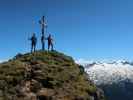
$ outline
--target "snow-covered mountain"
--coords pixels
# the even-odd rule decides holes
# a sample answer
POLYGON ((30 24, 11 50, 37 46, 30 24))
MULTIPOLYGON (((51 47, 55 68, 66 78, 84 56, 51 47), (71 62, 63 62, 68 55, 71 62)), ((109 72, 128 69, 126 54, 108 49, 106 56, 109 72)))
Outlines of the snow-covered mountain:
POLYGON ((107 100, 133 100, 133 62, 123 61, 124 60, 120 61, 122 60, 118 61, 106 62, 93 62, 86 64, 82 65, 85 67, 85 70, 88 74, 90 79, 98 86, 104 90, 106 97, 107 95, 107 100))
POLYGON ((105 63, 95 62, 85 65, 85 70, 89 75, 91 80, 95 81, 93 82, 96 83, 97 85, 104 84, 111 84, 120 82, 125 81, 129 81, 133 82, 133 64, 132 62, 122 61, 117 61, 115 62, 111 62, 105 63))

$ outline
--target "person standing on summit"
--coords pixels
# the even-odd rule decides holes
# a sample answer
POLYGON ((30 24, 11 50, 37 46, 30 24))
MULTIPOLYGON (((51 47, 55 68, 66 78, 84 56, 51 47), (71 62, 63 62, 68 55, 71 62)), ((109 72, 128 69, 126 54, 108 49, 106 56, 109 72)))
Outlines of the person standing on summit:
POLYGON ((53 39, 51 35, 50 33, 47 39, 48 41, 48 52, 51 46, 51 51, 55 50, 53 48, 53 39))
POLYGON ((34 32, 32 36, 29 40, 31 40, 31 53, 36 51, 37 38, 34 32))

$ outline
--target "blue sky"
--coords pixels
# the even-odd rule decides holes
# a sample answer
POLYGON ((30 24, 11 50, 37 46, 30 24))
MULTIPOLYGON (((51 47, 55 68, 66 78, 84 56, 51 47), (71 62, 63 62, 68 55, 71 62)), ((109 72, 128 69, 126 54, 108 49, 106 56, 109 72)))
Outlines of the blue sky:
POLYGON ((52 34, 55 40, 55 46, 56 50, 63 52, 77 59, 81 58, 88 59, 97 59, 95 60, 104 59, 133 59, 133 4, 133 0, 0 0, 0 55, 0 59, 7 59, 12 57, 16 54, 20 52, 21 53, 30 52, 30 43, 27 39, 31 36, 32 32, 36 33, 38 37, 38 49, 40 49, 40 29, 38 21, 43 14, 47 17, 48 27, 47 31, 52 34))

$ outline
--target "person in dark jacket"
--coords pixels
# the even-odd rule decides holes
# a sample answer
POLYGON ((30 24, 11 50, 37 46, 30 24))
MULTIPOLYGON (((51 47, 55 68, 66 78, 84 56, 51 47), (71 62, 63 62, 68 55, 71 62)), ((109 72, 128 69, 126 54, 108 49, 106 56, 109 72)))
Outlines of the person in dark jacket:
POLYGON ((51 51, 55 50, 53 48, 53 39, 50 33, 47 39, 48 41, 48 52, 50 49, 51 46, 51 51))
POLYGON ((36 51, 37 38, 34 32, 31 38, 30 37, 31 43, 31 53, 36 51))

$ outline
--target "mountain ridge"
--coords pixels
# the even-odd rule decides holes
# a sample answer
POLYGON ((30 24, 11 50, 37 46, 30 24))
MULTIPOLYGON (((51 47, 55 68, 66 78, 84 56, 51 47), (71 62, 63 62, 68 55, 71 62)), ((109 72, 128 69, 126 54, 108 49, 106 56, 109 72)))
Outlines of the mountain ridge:
POLYGON ((133 87, 132 89, 133 85, 133 66, 132 62, 122 60, 122 62, 120 59, 119 61, 109 62, 96 62, 90 63, 84 66, 85 68, 85 70, 88 74, 88 79, 92 80, 97 86, 103 89, 107 98, 107 100, 132 100, 133 96, 133 87))

